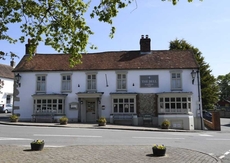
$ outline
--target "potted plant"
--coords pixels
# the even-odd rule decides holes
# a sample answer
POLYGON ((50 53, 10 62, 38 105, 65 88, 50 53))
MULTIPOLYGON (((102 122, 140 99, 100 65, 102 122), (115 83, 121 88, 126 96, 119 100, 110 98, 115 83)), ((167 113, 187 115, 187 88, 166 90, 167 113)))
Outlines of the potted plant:
POLYGON ((102 117, 101 117, 98 119, 98 125, 101 126, 106 126, 106 121, 107 123, 106 118, 102 117))
POLYGON ((155 156, 164 156, 166 152, 166 148, 163 144, 161 145, 154 144, 152 148, 153 154, 155 156))
POLYGON ((18 122, 18 118, 19 119, 17 115, 15 114, 13 114, 9 117, 11 122, 18 122))
POLYGON ((170 125, 170 121, 166 119, 166 120, 163 121, 161 125, 161 128, 164 129, 169 129, 170 125))
POLYGON ((68 118, 65 116, 64 116, 60 118, 59 121, 61 125, 66 125, 68 122, 68 118))
POLYGON ((31 145, 31 150, 34 151, 40 151, 44 148, 44 144, 45 144, 44 140, 35 140, 30 143, 31 145))

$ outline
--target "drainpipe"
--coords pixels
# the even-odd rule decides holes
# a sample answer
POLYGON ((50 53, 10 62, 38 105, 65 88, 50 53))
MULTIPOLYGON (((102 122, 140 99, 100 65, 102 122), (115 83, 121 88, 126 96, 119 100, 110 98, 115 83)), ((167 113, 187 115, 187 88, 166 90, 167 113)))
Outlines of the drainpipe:
POLYGON ((200 83, 200 79, 199 68, 197 71, 197 76, 198 90, 198 98, 199 104, 198 105, 200 112, 201 127, 201 130, 203 130, 203 123, 202 112, 202 108, 200 102, 201 104, 201 96, 200 83))

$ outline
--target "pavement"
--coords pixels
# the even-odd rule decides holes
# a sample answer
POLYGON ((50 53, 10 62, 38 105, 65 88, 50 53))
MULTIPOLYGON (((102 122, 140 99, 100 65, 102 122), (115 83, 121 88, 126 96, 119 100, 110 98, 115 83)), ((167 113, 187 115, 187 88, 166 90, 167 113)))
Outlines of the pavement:
MULTIPOLYGON (((0 162, 3 163, 62 163, 120 163, 128 162, 137 163, 152 163, 150 162, 159 163, 221 163, 220 159, 214 156, 198 151, 183 148, 167 147, 165 156, 157 157, 152 154, 152 146, 140 145, 103 145, 99 146, 91 145, 82 145, 63 147, 46 147, 41 151, 30 151, 30 145, 26 146, 0 145, 0 162)), ((66 125, 61 125, 58 123, 46 123, 24 122, 11 122, 7 119, 1 119, 0 124, 9 125, 32 126, 55 127, 85 128, 100 129, 127 130, 149 131, 168 132, 198 132, 196 131, 181 130, 169 129, 163 129, 145 126, 132 126, 118 125, 108 124, 105 126, 98 126, 98 124, 74 123, 69 123, 66 125)))

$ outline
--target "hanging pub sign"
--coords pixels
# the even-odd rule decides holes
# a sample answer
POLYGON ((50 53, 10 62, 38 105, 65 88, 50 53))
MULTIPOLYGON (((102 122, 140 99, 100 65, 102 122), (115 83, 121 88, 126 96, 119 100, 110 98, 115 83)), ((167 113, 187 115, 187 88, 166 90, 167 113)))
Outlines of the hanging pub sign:
POLYGON ((141 75, 140 78, 140 87, 142 88, 155 87, 159 87, 159 82, 158 75, 141 75))

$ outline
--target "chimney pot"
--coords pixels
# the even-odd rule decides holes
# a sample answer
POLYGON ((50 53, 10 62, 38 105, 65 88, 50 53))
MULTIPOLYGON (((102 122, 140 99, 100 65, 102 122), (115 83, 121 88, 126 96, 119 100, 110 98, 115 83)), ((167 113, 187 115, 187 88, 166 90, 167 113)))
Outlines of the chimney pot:
POLYGON ((140 53, 142 54, 146 54, 151 53, 151 40, 148 35, 146 35, 145 39, 143 34, 142 37, 140 40, 140 53))

